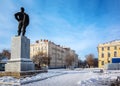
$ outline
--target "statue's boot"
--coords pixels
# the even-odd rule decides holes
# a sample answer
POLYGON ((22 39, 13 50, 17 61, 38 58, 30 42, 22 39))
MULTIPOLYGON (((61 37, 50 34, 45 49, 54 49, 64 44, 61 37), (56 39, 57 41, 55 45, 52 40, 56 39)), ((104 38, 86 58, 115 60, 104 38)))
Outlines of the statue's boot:
POLYGON ((19 37, 21 32, 19 31, 18 31, 18 35, 19 37))

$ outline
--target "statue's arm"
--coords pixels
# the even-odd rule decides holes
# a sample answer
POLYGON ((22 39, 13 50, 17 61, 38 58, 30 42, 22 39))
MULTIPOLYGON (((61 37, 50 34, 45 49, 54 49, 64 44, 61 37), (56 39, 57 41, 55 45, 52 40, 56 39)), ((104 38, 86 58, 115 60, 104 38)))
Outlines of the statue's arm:
POLYGON ((14 14, 16 20, 19 21, 18 14, 19 16, 19 13, 15 13, 17 14, 14 14))

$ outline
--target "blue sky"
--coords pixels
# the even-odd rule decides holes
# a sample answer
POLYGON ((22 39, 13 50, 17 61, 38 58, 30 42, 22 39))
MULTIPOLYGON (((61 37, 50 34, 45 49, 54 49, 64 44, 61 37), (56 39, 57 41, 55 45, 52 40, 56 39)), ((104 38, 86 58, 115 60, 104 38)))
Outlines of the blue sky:
POLYGON ((18 34, 17 33, 17 26, 18 24, 14 17, 14 13, 18 12, 20 8, 20 7, 24 7, 27 14, 28 13, 30 17, 30 24, 27 28, 27 31, 26 36, 31 39, 31 43, 35 43, 35 40, 43 39, 47 39, 63 46, 66 46, 71 48, 74 49, 79 56, 80 58, 84 59, 84 56, 90 53, 93 53, 97 58, 97 47, 99 43, 102 43, 118 39, 120 39, 120 0, 0 0, 0 41, 0 51, 3 49, 10 49, 11 45, 11 37, 18 34))

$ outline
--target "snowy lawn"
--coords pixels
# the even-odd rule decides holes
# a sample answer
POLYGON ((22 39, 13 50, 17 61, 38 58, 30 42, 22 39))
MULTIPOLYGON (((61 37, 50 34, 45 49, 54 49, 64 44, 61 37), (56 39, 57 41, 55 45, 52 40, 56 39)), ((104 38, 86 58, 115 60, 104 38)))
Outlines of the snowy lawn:
MULTIPOLYGON (((14 78, 10 76, 8 76, 0 77, 0 86, 5 84, 8 85, 6 84, 13 85, 17 85, 29 83, 31 82, 43 80, 51 77, 56 76, 63 74, 67 73, 66 72, 58 70, 50 70, 46 73, 41 73, 31 77, 29 77, 18 79, 14 78)), ((63 70, 63 69, 62 68, 62 70, 63 70)))
POLYGON ((22 84, 24 86, 107 86, 111 84, 111 82, 114 82, 117 78, 117 76, 120 76, 120 70, 110 71, 106 71, 105 69, 103 73, 100 73, 100 69, 96 68, 88 69, 90 68, 86 69, 79 69, 81 68, 73 70, 63 69, 53 69, 48 71, 48 73, 41 73, 35 76, 29 77, 18 79, 11 77, 6 77, 8 76, 2 77, 0 77, 0 86, 4 86, 4 84, 8 84, 13 86, 14 85, 18 85, 22 84))
POLYGON ((40 86, 108 86, 113 82, 116 80, 117 76, 119 76, 120 75, 120 71, 119 70, 113 71, 105 71, 102 73, 100 73, 100 69, 78 69, 74 70, 65 70, 63 71, 67 73, 65 74, 60 76, 49 78, 45 80, 31 83, 23 85, 26 86, 35 86, 33 85, 40 86))
POLYGON ((92 69, 91 71, 93 72, 89 72, 90 77, 86 78, 88 79, 82 80, 81 80, 78 82, 79 86, 109 86, 112 84, 110 83, 114 83, 116 80, 118 75, 119 77, 120 75, 120 70, 104 70, 104 72, 102 73, 98 72, 94 72, 96 71, 92 69))

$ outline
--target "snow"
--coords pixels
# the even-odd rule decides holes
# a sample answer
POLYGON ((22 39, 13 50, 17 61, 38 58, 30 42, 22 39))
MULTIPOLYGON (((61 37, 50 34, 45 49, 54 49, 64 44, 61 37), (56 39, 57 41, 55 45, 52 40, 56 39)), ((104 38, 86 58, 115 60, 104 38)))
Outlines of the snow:
MULTIPOLYGON (((90 74, 92 75, 89 77, 87 78, 89 79, 83 80, 81 82, 81 80, 77 83, 81 86, 108 86, 113 82, 114 83, 117 78, 118 75, 119 77, 120 71, 120 70, 107 70, 105 71, 104 69, 104 73, 97 73, 95 74, 94 72, 90 74)), ((93 71, 94 71, 94 70, 93 69, 93 71)))
MULTIPOLYGON (((3 85, 6 84, 13 85, 17 85, 24 84, 32 82, 46 79, 51 77, 56 76, 63 74, 65 74, 65 72, 63 71, 60 72, 60 70, 52 70, 48 71, 48 73, 41 73, 31 77, 22 78, 20 79, 14 78, 10 76, 8 76, 0 77, 0 84, 3 84, 3 85)), ((2 85, 0 85, 0 86, 1 86, 2 85)))
POLYGON ((20 80, 22 85, 23 84, 24 84, 32 82, 37 81, 43 80, 48 78, 60 75, 65 74, 65 72, 63 71, 59 72, 61 71, 54 71, 50 70, 52 71, 48 71, 48 73, 45 73, 39 74, 35 76, 23 78, 20 80))
POLYGON ((79 68, 74 70, 64 69, 56 69, 48 70, 48 73, 41 73, 37 75, 30 77, 29 77, 18 79, 8 76, 0 77, 0 86, 5 86, 5 84, 8 84, 13 86, 14 85, 18 85, 22 84, 22 86, 107 86, 111 84, 112 82, 116 82, 115 81, 120 74, 120 70, 105 70, 102 72, 101 73, 101 69, 96 68, 92 68, 88 69, 90 68, 84 69, 79 68))

